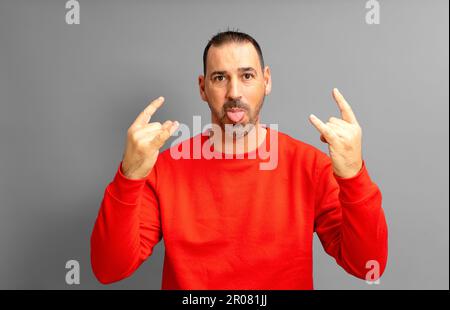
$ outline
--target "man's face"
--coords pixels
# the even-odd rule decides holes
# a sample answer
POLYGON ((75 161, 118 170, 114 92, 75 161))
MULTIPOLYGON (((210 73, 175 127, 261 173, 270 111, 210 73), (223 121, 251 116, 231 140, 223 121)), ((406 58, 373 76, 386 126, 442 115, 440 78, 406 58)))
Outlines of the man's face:
POLYGON ((199 83, 202 99, 208 103, 212 114, 212 122, 218 125, 224 130, 226 124, 232 124, 236 126, 256 125, 259 121, 259 116, 265 95, 269 95, 271 88, 270 69, 267 67, 262 71, 257 51, 251 43, 229 43, 219 46, 211 46, 207 54, 206 76, 199 76, 199 83))

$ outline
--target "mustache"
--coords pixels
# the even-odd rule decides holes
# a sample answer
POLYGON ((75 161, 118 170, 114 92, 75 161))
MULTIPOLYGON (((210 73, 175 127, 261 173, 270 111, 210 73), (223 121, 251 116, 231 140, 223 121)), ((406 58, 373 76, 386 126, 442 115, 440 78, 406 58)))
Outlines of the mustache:
POLYGON ((250 110, 250 108, 247 104, 243 102, 239 99, 235 99, 237 100, 227 100, 223 106, 223 111, 225 111, 232 108, 237 108, 242 109, 248 111, 250 110))

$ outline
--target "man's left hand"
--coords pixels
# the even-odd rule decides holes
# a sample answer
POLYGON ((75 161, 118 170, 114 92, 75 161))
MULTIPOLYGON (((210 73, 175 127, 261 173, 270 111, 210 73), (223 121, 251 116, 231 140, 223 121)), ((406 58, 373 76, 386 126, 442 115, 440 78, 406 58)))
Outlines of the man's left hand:
POLYGON ((329 154, 331 158, 334 172, 337 176, 344 178, 350 178, 358 174, 362 166, 362 131, 350 106, 340 92, 335 87, 332 93, 335 100, 341 113, 341 118, 331 117, 327 123, 324 123, 311 113, 309 118, 311 122, 321 134, 321 140, 328 144, 329 154))

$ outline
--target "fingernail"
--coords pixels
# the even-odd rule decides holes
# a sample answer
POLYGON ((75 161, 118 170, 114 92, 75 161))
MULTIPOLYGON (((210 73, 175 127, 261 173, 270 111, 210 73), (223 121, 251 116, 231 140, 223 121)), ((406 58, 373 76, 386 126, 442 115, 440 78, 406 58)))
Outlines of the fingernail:
POLYGON ((161 101, 165 99, 163 98, 165 97, 161 96, 157 99, 161 101))

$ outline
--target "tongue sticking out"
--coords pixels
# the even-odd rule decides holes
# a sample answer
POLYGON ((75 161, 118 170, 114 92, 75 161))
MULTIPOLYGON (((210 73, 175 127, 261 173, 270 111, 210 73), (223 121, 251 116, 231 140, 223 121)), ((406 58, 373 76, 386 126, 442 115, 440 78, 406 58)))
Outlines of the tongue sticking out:
POLYGON ((239 122, 243 117, 245 112, 241 110, 230 110, 226 112, 229 119, 235 123, 239 122))

